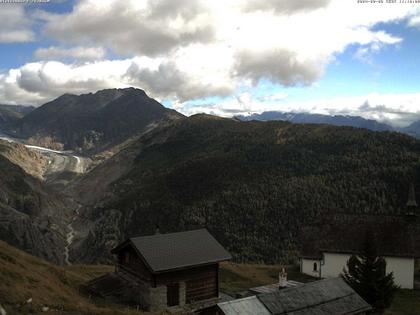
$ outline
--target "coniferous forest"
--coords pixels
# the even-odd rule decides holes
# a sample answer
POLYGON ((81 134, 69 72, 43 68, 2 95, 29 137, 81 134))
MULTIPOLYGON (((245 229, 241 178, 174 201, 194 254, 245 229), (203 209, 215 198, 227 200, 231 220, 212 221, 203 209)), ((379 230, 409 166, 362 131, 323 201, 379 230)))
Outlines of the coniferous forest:
POLYGON ((125 150, 136 148, 137 156, 127 173, 111 185, 111 190, 101 204, 90 210, 90 220, 96 220, 95 230, 86 240, 82 250, 88 246, 92 250, 81 256, 83 260, 107 260, 107 247, 129 236, 153 233, 158 225, 163 232, 183 230, 205 226, 225 245, 238 261, 248 261, 272 263, 295 259, 301 246, 300 240, 310 230, 315 232, 327 223, 329 215, 399 215, 404 213, 409 184, 419 182, 420 141, 402 134, 389 132, 373 132, 363 129, 322 125, 296 125, 285 122, 241 122, 204 115, 197 115, 168 126, 160 128, 143 137, 125 150))

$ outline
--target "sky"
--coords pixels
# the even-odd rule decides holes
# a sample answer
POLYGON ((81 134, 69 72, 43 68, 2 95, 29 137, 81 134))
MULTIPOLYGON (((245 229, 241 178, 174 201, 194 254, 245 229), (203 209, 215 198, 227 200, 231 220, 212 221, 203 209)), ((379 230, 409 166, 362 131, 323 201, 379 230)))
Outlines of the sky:
POLYGON ((359 0, 229 0, 224 1, 192 0, 16 0, 0 1, 0 103, 39 106, 65 93, 82 94, 109 88, 122 88, 132 86, 145 90, 149 96, 187 115, 205 112, 222 116, 244 115, 273 110, 341 115, 356 115, 389 123, 395 126, 405 126, 420 119, 420 0, 404 1, 397 0, 393 3, 363 3, 359 0))

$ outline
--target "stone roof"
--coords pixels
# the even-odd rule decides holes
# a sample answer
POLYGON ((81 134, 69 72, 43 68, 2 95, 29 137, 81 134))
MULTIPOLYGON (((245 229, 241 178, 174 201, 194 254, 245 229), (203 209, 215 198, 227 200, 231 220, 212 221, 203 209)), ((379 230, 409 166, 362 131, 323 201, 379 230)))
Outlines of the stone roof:
POLYGON ((271 315, 267 308, 262 304, 256 296, 248 297, 218 304, 218 307, 222 310, 224 315, 239 315, 237 314, 246 315, 271 315))
POLYGON ((304 315, 308 314, 315 315, 324 315, 331 314, 340 315, 359 314, 371 310, 370 305, 365 302, 357 293, 340 278, 334 278, 332 279, 322 280, 291 288, 280 290, 274 293, 259 295, 258 298, 270 312, 271 314, 278 315, 286 314, 291 315, 304 315))
POLYGON ((239 314, 260 315, 309 315, 341 315, 362 314, 372 309, 370 305, 363 300, 357 293, 340 278, 331 278, 333 279, 322 280, 276 291, 271 293, 267 293, 218 304, 219 309, 226 315, 235 315, 239 314))
POLYGON ((151 272, 156 273, 214 263, 230 260, 231 256, 206 229, 164 234, 157 234, 148 236, 136 237, 129 239, 112 250, 114 254, 118 252, 126 246, 131 245, 141 257, 151 272))

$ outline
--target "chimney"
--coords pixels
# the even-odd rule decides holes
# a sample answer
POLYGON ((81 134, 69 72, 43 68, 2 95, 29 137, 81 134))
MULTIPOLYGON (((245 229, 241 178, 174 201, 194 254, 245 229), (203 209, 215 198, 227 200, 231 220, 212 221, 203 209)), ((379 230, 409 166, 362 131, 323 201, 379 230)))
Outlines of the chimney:
POLYGON ((156 226, 155 235, 161 234, 160 231, 159 225, 156 226))
POLYGON ((284 267, 283 267, 280 272, 279 275, 279 289, 281 289, 287 287, 287 273, 284 267))

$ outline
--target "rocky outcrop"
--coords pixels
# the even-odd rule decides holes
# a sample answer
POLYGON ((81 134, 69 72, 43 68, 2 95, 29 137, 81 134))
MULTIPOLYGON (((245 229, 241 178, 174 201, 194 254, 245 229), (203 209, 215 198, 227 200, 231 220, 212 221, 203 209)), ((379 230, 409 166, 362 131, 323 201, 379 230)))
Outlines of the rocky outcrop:
POLYGON ((63 263, 65 223, 68 218, 68 200, 58 192, 52 190, 40 179, 45 162, 42 156, 25 148, 23 145, 11 143, 0 143, 0 239, 35 255, 57 263, 63 263))
POLYGON ((105 263, 113 262, 110 252, 114 247, 116 247, 124 236, 121 228, 122 224, 122 213, 116 209, 112 209, 104 216, 95 221, 93 227, 89 232, 86 238, 83 239, 78 245, 73 248, 73 255, 77 262, 98 263, 98 262, 105 263))
POLYGON ((148 97, 143 90, 131 88, 126 89, 115 89, 103 90, 93 94, 75 95, 66 94, 36 109, 17 122, 9 131, 24 138, 29 139, 32 143, 56 149, 72 150, 85 153, 97 153, 113 147, 142 132, 152 125, 160 122, 180 119, 184 116, 171 109, 166 108, 154 99, 148 97))
POLYGON ((28 174, 40 179, 44 179, 44 174, 47 169, 48 161, 43 155, 33 150, 28 149, 24 145, 17 143, 0 140, 0 154, 6 158, 11 162, 17 165, 21 168, 28 174))
POLYGON ((52 219, 46 218, 33 220, 30 216, 21 213, 7 206, 0 204, 0 239, 5 240, 12 245, 34 255, 59 264, 63 264, 63 255, 64 243, 58 225, 54 224, 52 219))

